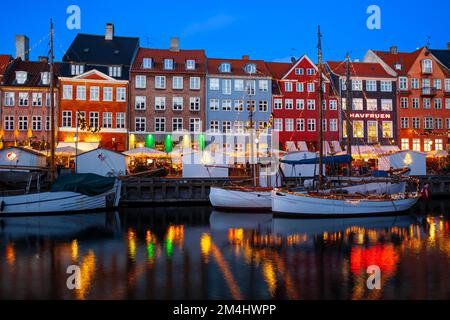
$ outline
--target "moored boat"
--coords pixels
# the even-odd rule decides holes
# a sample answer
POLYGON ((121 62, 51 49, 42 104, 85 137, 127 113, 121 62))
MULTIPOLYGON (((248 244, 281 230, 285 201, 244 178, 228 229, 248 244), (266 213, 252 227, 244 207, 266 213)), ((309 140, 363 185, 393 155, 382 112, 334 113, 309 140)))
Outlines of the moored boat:
POLYGON ((240 186, 227 186, 225 187, 211 187, 209 198, 212 205, 216 208, 231 210, 241 209, 246 210, 270 211, 272 206, 272 188, 254 187, 250 186, 246 187, 240 186))

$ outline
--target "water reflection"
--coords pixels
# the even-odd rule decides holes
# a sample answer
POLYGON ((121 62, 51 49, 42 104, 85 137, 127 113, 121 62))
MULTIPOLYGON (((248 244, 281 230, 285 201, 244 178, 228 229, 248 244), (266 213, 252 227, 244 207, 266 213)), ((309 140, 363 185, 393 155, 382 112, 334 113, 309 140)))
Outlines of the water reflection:
POLYGON ((448 204, 430 203, 407 216, 337 219, 287 219, 274 217, 270 214, 222 213, 206 207, 133 209, 114 214, 76 215, 77 216, 3 219, 0 225, 0 299, 226 299, 438 299, 450 299, 450 244, 448 204), (382 273, 382 290, 368 290, 366 286, 367 266, 378 265, 382 273), (81 289, 71 291, 66 288, 67 266, 77 264, 81 272, 81 289))

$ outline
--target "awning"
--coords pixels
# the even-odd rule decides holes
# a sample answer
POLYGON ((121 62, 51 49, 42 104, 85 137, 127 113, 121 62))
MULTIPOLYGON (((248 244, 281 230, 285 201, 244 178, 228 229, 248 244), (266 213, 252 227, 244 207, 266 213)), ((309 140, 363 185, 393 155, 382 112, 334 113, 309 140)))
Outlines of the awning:
POLYGON ((73 148, 73 150, 77 149, 84 153, 85 152, 91 151, 98 148, 100 143, 96 142, 77 142, 79 143, 73 142, 59 142, 56 149, 61 149, 69 147, 73 148))
POLYGON ((287 141, 286 143, 286 147, 288 152, 293 152, 298 151, 296 145, 295 147, 295 143, 292 141, 287 141))
MULTIPOLYGON (((397 146, 369 146, 367 145, 355 146, 356 145, 352 146, 352 155, 358 157, 356 156, 367 157, 380 157, 380 156, 392 153, 399 152, 400 148, 397 146)), ((345 152, 341 152, 341 154, 346 152, 344 151, 345 152)))
POLYGON ((151 158, 154 157, 158 158, 163 157, 167 157, 167 154, 164 152, 150 148, 144 147, 140 147, 142 148, 138 148, 132 149, 128 151, 123 152, 123 154, 134 157, 147 157, 151 158))
POLYGON ((308 152, 309 151, 307 145, 305 141, 298 141, 297 143, 298 147, 298 151, 308 152))
POLYGON ((330 145, 334 152, 337 153, 342 152, 342 149, 339 141, 330 141, 330 145))
POLYGON ((447 151, 443 150, 434 150, 427 153, 427 157, 434 158, 441 158, 446 157, 450 154, 447 151))
MULTIPOLYGON (((340 155, 338 156, 331 156, 323 157, 323 164, 344 164, 351 163, 352 161, 352 157, 348 155, 340 155)), ((281 162, 286 164, 293 165, 301 165, 314 164, 318 164, 319 162, 319 157, 315 157, 317 158, 304 159, 300 160, 281 160, 281 162)))

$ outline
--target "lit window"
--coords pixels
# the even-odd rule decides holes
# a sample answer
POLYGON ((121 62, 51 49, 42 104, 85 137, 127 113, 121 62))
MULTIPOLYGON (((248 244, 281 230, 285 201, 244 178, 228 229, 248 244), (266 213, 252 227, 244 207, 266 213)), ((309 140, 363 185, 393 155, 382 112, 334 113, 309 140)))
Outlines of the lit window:
POLYGON ((356 138, 363 138, 364 136, 364 122, 359 120, 355 120, 354 122, 353 120, 353 137, 356 138))
POLYGON ((167 70, 173 70, 174 68, 174 64, 173 59, 164 59, 164 69, 167 70))

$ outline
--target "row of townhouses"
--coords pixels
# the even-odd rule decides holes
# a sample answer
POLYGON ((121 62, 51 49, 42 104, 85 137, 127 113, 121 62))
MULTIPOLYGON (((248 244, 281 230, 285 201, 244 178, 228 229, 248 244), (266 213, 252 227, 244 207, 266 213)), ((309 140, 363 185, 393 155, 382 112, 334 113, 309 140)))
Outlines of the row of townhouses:
MULTIPOLYGON (((317 150, 319 125, 323 126, 327 152, 339 152, 345 145, 349 131, 352 147, 375 145, 387 151, 394 146, 417 151, 448 150, 450 146, 448 139, 450 131, 450 50, 434 50, 424 47, 412 52, 399 52, 396 46, 387 51, 369 50, 362 61, 327 61, 323 78, 324 105, 319 106, 318 71, 316 64, 305 55, 288 63, 267 62, 244 56, 240 59, 208 58, 204 50, 180 50, 178 38, 173 38, 168 49, 141 48, 138 38, 115 36, 113 24, 107 24, 104 35, 78 34, 60 62, 55 63, 55 103, 58 146, 77 144, 86 148, 100 146, 119 151, 143 145, 154 147, 165 142, 177 133, 190 135, 244 133, 250 127, 255 128, 258 135, 277 136, 275 148, 290 150, 317 150), (323 122, 319 124, 319 107, 323 110, 323 122), (348 65, 351 82, 346 82, 348 65)), ((0 107, 1 113, 0 136, 3 145, 29 145, 37 149, 48 149, 50 138, 50 75, 48 58, 42 56, 36 61, 29 61, 29 39, 25 36, 16 36, 16 59, 9 55, 0 55, 0 107)))

